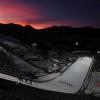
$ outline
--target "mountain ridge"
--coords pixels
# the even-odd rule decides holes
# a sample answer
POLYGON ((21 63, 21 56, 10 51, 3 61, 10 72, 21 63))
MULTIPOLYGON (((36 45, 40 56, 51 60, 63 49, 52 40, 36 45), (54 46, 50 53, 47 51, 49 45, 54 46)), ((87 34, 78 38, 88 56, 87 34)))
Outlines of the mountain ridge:
POLYGON ((84 27, 78 28, 74 28, 70 26, 54 26, 47 28, 38 30, 29 25, 23 26, 19 24, 15 24, 12 23, 8 24, 0 24, 0 34, 2 34, 16 38, 29 45, 31 45, 33 43, 38 43, 41 49, 42 48, 47 48, 45 49, 49 48, 49 49, 53 47, 55 48, 56 47, 62 49, 68 48, 72 49, 76 49, 77 48, 81 50, 81 49, 88 50, 99 50, 100 48, 100 28, 84 27), (78 43, 77 47, 76 44, 76 43, 78 43))

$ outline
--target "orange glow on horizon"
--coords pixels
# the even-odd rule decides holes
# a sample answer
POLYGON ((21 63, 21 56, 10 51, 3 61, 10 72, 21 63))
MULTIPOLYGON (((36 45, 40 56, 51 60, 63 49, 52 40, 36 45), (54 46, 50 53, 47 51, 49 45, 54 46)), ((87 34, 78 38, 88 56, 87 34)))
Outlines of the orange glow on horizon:
POLYGON ((18 21, 20 22, 16 22, 15 24, 19 24, 23 26, 30 25, 34 28, 37 29, 42 29, 48 27, 48 25, 40 23, 41 24, 30 24, 29 22, 25 21, 18 21))
POLYGON ((13 21, 12 19, 12 21, 5 19, 7 20, 3 19, 0 19, 0 23, 7 24, 11 23, 18 24, 23 25, 21 26, 31 25, 33 28, 38 29, 42 29, 53 26, 58 26, 63 24, 59 24, 62 22, 56 21, 54 22, 50 21, 52 22, 41 23, 37 22, 39 23, 31 23, 26 20, 21 20, 15 21, 17 20, 13 21))
MULTIPOLYGON (((50 25, 40 24, 30 24, 27 22, 16 22, 13 24, 19 24, 23 26, 30 25, 34 28, 37 29, 43 29, 47 27, 50 27, 50 25)), ((0 23, 3 24, 9 24, 9 22, 3 21, 0 20, 0 23)), ((10 23, 12 23, 11 21, 10 23)), ((52 26, 52 25, 51 24, 51 26, 52 26)))

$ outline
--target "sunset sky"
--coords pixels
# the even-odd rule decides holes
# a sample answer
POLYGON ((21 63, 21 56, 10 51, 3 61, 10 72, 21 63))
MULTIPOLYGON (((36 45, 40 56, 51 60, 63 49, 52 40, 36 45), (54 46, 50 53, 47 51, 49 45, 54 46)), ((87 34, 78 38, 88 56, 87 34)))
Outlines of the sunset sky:
POLYGON ((100 0, 0 0, 0 23, 14 23, 23 25, 27 25, 27 24, 31 25, 35 28, 39 29, 56 25, 63 25, 77 27, 87 26, 98 27, 100 28, 100 0))

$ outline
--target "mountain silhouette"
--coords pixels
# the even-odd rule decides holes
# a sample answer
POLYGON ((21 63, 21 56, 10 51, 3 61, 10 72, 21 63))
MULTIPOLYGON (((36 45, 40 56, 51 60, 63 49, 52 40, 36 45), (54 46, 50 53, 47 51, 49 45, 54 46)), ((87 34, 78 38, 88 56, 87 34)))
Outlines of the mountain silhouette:
POLYGON ((62 49, 71 50, 91 50, 95 51, 100 50, 100 29, 98 28, 87 27, 75 28, 68 26, 55 26, 43 29, 38 30, 29 25, 24 26, 17 24, 9 23, 11 24, 0 24, 0 34, 1 34, 16 38, 25 43, 29 45, 31 45, 33 43, 37 43, 39 48, 42 48, 43 50, 47 49, 45 50, 57 48, 64 50, 62 49))

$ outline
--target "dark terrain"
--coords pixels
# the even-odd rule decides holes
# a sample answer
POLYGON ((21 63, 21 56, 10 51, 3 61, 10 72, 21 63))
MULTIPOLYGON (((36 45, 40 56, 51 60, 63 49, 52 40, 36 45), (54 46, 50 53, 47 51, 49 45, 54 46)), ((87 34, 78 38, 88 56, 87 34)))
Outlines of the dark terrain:
MULTIPOLYGON (((81 50, 84 51, 94 51, 92 52, 99 51, 100 49, 100 29, 92 28, 91 27, 75 28, 70 27, 62 26, 59 27, 55 26, 52 27, 39 30, 35 29, 29 25, 28 25, 24 27, 20 25, 12 24, 12 23, 10 24, 0 24, 0 35, 5 35, 16 38, 28 45, 31 46, 32 46, 33 43, 37 43, 38 44, 37 47, 40 52, 45 55, 47 54, 49 50, 67 51, 81 50), (78 45, 75 44, 78 43, 78 45)), ((53 94, 53 92, 51 96, 48 94, 50 93, 45 94, 44 97, 44 98, 39 97, 39 93, 35 92, 36 93, 33 93, 35 91, 30 87, 28 88, 23 86, 19 84, 17 87, 17 88, 12 86, 14 85, 9 83, 3 82, 6 84, 10 84, 9 88, 7 87, 3 87, 6 85, 0 87, 0 99, 5 100, 37 100, 36 98, 38 98, 38 100, 46 100, 45 95, 48 95, 48 97, 53 97, 57 94, 53 94), (16 95, 21 95, 19 94, 26 96, 26 99, 25 98, 21 99, 16 95), (8 91, 4 91, 5 88, 8 91), (33 95, 34 94, 35 98, 34 99, 33 95), (5 98, 6 97, 8 98, 5 98), (29 97, 31 98, 28 98, 29 97)), ((67 100, 71 100, 74 98, 77 100, 89 100, 93 99, 97 100, 99 98, 93 98, 90 96, 85 98, 85 95, 84 98, 77 98, 80 96, 76 95, 69 95, 67 100)), ((0 84, 2 84, 2 80, 0 80, 0 84)), ((61 99, 59 98, 54 98, 59 100, 61 99)), ((66 99, 64 98, 64 96, 62 100, 66 99)), ((47 99, 49 100, 51 100, 51 99, 47 99)))
POLYGON ((64 50, 72 51, 74 50, 78 50, 95 51, 100 50, 100 29, 98 29, 90 27, 75 28, 64 26, 58 26, 60 27, 55 26, 39 30, 35 29, 29 25, 24 26, 24 27, 20 25, 12 24, 12 23, 10 24, 0 24, 0 34, 11 36, 17 38, 21 41, 29 45, 31 45, 33 43, 37 43, 39 48, 44 51, 45 50, 55 49, 64 50), (76 47, 75 43, 77 43, 78 41, 78 45, 76 47))

